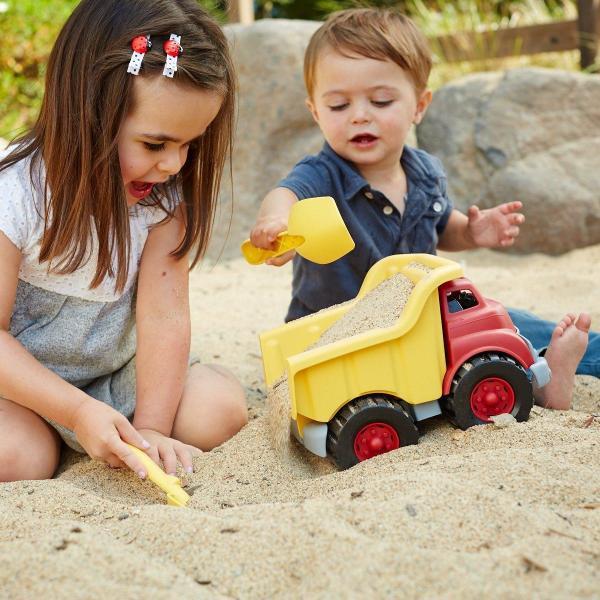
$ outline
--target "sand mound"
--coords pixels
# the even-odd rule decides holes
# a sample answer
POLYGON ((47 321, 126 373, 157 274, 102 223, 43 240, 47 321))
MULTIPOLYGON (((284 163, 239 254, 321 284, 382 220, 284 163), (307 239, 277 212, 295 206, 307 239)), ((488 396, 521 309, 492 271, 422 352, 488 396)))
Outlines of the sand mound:
POLYGON ((25 482, 2 485, 0 494, 3 566, 0 582, 4 597, 60 596, 91 597, 113 592, 129 597, 141 594, 148 597, 202 597, 203 593, 236 597, 327 596, 328 590, 361 590, 383 596, 401 588, 403 597, 444 595, 449 588, 456 596, 495 595, 590 597, 598 588, 599 531, 598 476, 599 418, 590 422, 587 414, 539 411, 526 423, 500 429, 490 425, 458 433, 440 418, 427 425, 419 444, 373 459, 345 472, 336 472, 328 461, 312 457, 296 445, 283 461, 268 442, 266 417, 256 418, 242 433, 222 447, 195 460, 197 472, 187 477, 186 486, 192 497, 189 510, 163 506, 160 492, 125 471, 113 471, 86 458, 71 461, 53 482, 25 482))
MULTIPOLYGON (((432 597, 591 598, 600 590, 600 416, 600 379, 578 377, 574 411, 554 412, 535 408, 529 421, 500 429, 490 424, 460 433, 439 417, 423 424, 420 443, 379 457, 338 473, 328 461, 311 456, 295 443, 281 456, 270 443, 256 333, 279 324, 288 295, 286 271, 248 268, 239 261, 193 273, 194 349, 207 361, 228 363, 240 373, 248 390, 252 420, 240 434, 220 448, 195 459, 196 472, 185 480, 192 497, 189 510, 167 507, 160 491, 125 471, 115 471, 71 452, 66 454, 60 474, 53 481, 0 484, 0 597, 13 599, 48 598, 144 598, 294 597, 327 598, 365 595, 411 598, 432 597), (252 291, 239 303, 240 289, 252 291)), ((557 317, 566 309, 580 309, 591 281, 599 281, 600 251, 598 247, 560 258, 536 257, 519 258, 482 254, 470 273, 486 294, 557 317), (566 285, 549 289, 557 279, 547 273, 568 273, 566 285)), ((600 323, 598 308, 591 306, 596 323, 600 323)))

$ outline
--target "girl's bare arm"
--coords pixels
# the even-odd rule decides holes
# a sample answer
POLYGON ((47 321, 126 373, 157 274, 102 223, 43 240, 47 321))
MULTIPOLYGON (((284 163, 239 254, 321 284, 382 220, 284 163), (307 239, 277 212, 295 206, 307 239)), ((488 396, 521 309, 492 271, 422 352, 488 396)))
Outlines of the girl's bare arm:
POLYGON ((10 321, 15 300, 21 254, 19 249, 0 231, 0 396, 30 409, 39 415, 50 419, 74 431, 82 445, 92 457, 115 463, 122 461, 138 473, 145 472, 143 465, 127 448, 122 439, 143 449, 144 441, 123 416, 108 406, 90 397, 81 390, 65 381, 34 358, 10 333, 10 321))
POLYGON ((182 395, 187 374, 190 346, 189 267, 187 256, 179 260, 169 254, 178 246, 183 236, 184 228, 183 215, 179 214, 167 223, 155 227, 150 231, 142 256, 139 275, 136 314, 137 340, 136 368, 137 378, 137 393, 134 426, 138 429, 149 429, 170 437, 175 417, 182 395))

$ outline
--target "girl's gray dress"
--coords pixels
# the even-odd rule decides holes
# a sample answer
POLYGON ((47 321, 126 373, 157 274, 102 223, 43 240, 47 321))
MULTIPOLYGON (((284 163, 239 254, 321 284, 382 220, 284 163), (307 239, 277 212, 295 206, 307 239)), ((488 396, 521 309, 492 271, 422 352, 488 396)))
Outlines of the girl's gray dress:
MULTIPOLYGON (((44 224, 40 177, 31 182, 29 160, 23 160, 0 173, 0 229, 22 253, 17 291, 9 331, 36 359, 70 383, 85 391, 89 395, 110 405, 129 418, 133 415, 135 404, 135 292, 140 260, 150 227, 164 218, 164 212, 159 208, 135 205, 130 211, 131 251, 128 280, 123 292, 115 293, 114 279, 106 278, 98 288, 88 289, 96 268, 97 253, 93 249, 89 261, 74 273, 59 275, 48 272, 48 263, 39 264, 38 259, 44 224)), ((72 431, 51 422, 68 445, 77 450, 83 452, 72 431)))

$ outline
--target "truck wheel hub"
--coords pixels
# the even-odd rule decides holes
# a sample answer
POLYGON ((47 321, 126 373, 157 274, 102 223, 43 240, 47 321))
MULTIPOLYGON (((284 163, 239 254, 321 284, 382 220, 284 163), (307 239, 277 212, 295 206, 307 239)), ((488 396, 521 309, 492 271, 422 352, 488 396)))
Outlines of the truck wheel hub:
POLYGON ((475 416, 482 421, 489 422, 492 416, 504 413, 511 413, 515 404, 515 395, 513 390, 509 383, 503 379, 499 378, 486 378, 478 383, 472 391, 470 402, 472 411, 475 416))
POLYGON ((354 450, 359 461, 365 460, 377 455, 385 453, 400 447, 400 441, 396 430, 388 424, 384 423, 372 423, 365 426, 357 433, 354 443, 354 450))

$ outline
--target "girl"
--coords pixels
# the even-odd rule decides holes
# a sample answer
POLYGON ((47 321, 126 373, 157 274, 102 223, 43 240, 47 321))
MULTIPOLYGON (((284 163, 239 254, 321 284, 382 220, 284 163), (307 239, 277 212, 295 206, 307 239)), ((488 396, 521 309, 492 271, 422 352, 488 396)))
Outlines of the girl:
POLYGON ((193 248, 192 267, 203 254, 211 231, 223 165, 231 144, 235 88, 232 64, 223 32, 193 0, 82 0, 62 29, 48 61, 45 96, 37 123, 0 157, 0 481, 51 478, 58 464, 61 438, 70 446, 112 466, 126 465, 143 478, 147 473, 125 442, 141 448, 173 474, 178 460, 188 472, 197 449, 209 450, 235 434, 248 420, 242 387, 223 367, 188 363, 190 340, 188 292, 189 255, 193 248))

